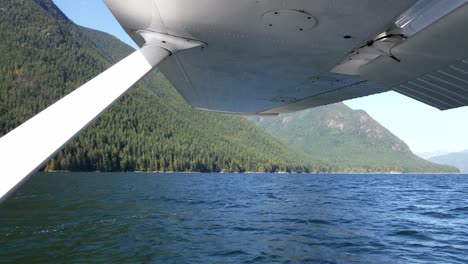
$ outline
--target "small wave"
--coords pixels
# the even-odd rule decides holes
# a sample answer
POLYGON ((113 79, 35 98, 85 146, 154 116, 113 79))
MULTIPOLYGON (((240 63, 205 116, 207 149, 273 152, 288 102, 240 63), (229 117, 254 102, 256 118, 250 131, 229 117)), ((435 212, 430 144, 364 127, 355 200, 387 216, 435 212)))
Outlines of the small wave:
POLYGON ((338 248, 342 248, 351 247, 358 246, 357 244, 350 242, 341 242, 343 243, 336 244, 337 249, 338 248))
POLYGON ((208 202, 201 200, 195 200, 189 199, 185 201, 187 204, 192 205, 200 205, 207 204, 208 202))
POLYGON ((230 250, 232 251, 227 251, 213 254, 213 256, 222 256, 226 257, 231 256, 246 255, 249 254, 242 250, 230 250))
POLYGON ((280 198, 275 195, 276 194, 271 193, 267 193, 267 196, 268 198, 277 200, 280 198))
POLYGON ((278 255, 274 254, 268 254, 262 251, 260 255, 257 256, 251 260, 246 261, 243 263, 255 263, 259 262, 264 263, 273 263, 273 262, 277 263, 279 259, 283 258, 282 257, 278 255))
POLYGON ((397 232, 396 232, 391 235, 396 236, 400 236, 413 238, 420 239, 429 239, 429 237, 428 237, 420 232, 419 232, 415 230, 402 230, 397 232))
POLYGON ((319 242, 309 243, 307 243, 307 244, 314 247, 321 246, 325 246, 329 248, 339 248, 356 247, 361 245, 354 243, 348 241, 344 242, 330 242, 326 243, 322 241, 319 242))
POLYGON ((224 207, 227 208, 239 209, 240 208, 248 208, 249 206, 244 204, 228 203, 229 204, 225 204, 224 207))
POLYGON ((47 229, 45 230, 41 230, 36 233, 41 234, 54 233, 58 231, 55 229, 47 229))
POLYGON ((315 224, 319 224, 328 225, 332 224, 331 222, 323 220, 318 219, 314 219, 312 220, 308 220, 308 223, 315 224))
POLYGON ((439 212, 423 212, 425 213, 421 213, 421 215, 428 216, 435 218, 444 219, 449 219, 454 218, 454 216, 450 214, 439 212))
POLYGON ((159 197, 159 200, 164 203, 175 203, 177 204, 181 202, 180 200, 169 197, 164 196, 160 196, 162 197, 159 197))
POLYGON ((253 263, 260 262, 264 262, 268 259, 264 256, 258 256, 253 259, 249 261, 245 262, 246 263, 253 263))
POLYGON ((411 205, 406 207, 400 207, 393 210, 395 211, 415 211, 419 209, 417 206, 411 205))
POLYGON ((354 222, 354 220, 352 219, 338 219, 337 222, 344 224, 349 224, 354 222))
POLYGON ((315 224, 328 225, 333 224, 330 222, 325 220, 317 219, 313 219, 309 220, 305 219, 300 219, 286 218, 282 218, 281 221, 288 222, 304 224, 315 224))
POLYGON ((464 212, 468 213, 468 207, 458 207, 453 209, 452 209, 449 211, 456 212, 464 212))
POLYGON ((414 248, 422 248, 426 247, 425 245, 418 243, 411 243, 407 245, 414 248))
POLYGON ((261 229, 250 227, 235 227, 231 229, 234 229, 232 230, 239 231, 260 231, 261 229))
POLYGON ((99 219, 99 223, 110 223, 118 221, 118 219, 116 218, 105 218, 100 220, 99 219))
POLYGON ((434 187, 441 189, 452 189, 453 187, 454 186, 444 185, 435 185, 434 187))

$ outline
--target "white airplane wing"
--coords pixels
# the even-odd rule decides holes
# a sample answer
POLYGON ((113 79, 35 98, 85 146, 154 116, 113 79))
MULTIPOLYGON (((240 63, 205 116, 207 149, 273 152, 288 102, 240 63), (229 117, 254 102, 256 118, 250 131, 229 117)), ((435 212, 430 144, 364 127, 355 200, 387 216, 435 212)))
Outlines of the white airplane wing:
POLYGON ((467 42, 468 6, 459 0, 343 0, 339 1, 319 0, 312 1, 300 0, 283 1, 269 0, 200 0, 196 1, 180 0, 141 0, 135 1, 105 0, 108 5, 124 28, 140 45, 144 44, 139 35, 146 31, 198 40, 208 43, 206 47, 191 50, 171 57, 159 68, 192 107, 205 110, 234 113, 261 114, 273 114, 295 111, 386 91, 394 90, 441 109, 446 109, 467 105, 468 77, 463 59, 468 58, 467 42), (138 21, 132 19, 136 14, 142 18, 138 21))
POLYGON ((359 74, 365 78, 384 85, 400 93, 442 110, 460 107, 468 105, 468 4, 465 4, 455 10, 400 44, 394 47, 391 52, 399 61, 392 59, 387 56, 381 56, 360 68, 359 74))

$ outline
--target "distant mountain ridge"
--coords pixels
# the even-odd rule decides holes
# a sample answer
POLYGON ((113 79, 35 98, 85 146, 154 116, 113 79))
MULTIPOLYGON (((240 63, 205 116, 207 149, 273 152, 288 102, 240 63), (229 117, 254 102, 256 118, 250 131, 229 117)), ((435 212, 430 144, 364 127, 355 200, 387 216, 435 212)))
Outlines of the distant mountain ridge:
POLYGON ((438 156, 445 155, 451 153, 451 151, 447 150, 435 150, 437 151, 421 152, 415 152, 416 155, 424 159, 428 160, 433 157, 438 156))
POLYGON ((274 118, 251 118, 252 121, 286 143, 314 157, 319 157, 331 163, 343 166, 343 170, 363 172, 428 172, 437 171, 440 167, 414 155, 406 144, 374 120, 364 111, 351 109, 342 103, 330 105, 289 114, 284 114, 274 118))
POLYGON ((468 150, 467 150, 459 152, 446 154, 430 158, 429 160, 436 163, 440 164, 453 166, 458 168, 461 172, 462 173, 468 173, 468 150))

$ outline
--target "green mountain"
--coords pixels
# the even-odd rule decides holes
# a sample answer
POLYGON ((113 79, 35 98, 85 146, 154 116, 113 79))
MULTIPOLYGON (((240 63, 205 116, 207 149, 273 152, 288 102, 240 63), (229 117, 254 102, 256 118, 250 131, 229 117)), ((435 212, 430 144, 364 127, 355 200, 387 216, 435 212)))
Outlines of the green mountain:
MULTIPOLYGON (((399 170, 406 171, 454 171, 450 168, 415 160, 404 144, 396 145, 409 159, 394 163, 393 156, 380 156, 380 152, 369 151, 358 156, 366 144, 378 144, 379 134, 375 140, 354 142, 357 134, 342 134, 342 138, 329 141, 323 140, 318 146, 335 152, 306 154, 273 137, 262 129, 241 117, 208 113, 191 109, 182 98, 160 73, 154 71, 146 77, 84 133, 75 140, 46 166, 48 170, 97 171, 199 171, 207 172, 228 171, 264 171, 268 172, 285 171, 325 172, 338 171, 367 171, 377 168, 381 171, 399 170), (345 153, 334 146, 341 141, 346 142, 345 153), (378 158, 381 163, 392 166, 368 165, 378 158), (343 162, 343 157, 348 155, 352 157, 343 162), (321 162, 322 158, 333 162, 321 162), (363 159, 370 162, 359 162, 363 159)), ((133 49, 108 34, 80 27, 74 24, 49 0, 4 0, 0 7, 0 55, 0 132, 2 136, 43 109, 81 85, 133 51, 133 49)), ((329 127, 331 135, 341 128, 341 124, 332 122, 329 127)), ((355 122, 356 118, 346 121, 343 115, 343 131, 349 122, 355 122)), ((334 115, 333 111, 328 112, 321 109, 324 115, 334 115)), ((310 122, 311 130, 317 129, 315 122, 310 122)))
POLYGON ((454 171, 454 168, 444 168, 415 156, 406 144, 374 120, 364 111, 351 109, 342 103, 326 106, 289 114, 284 114, 274 118, 269 117, 265 118, 261 117, 251 118, 249 119, 284 142, 314 157, 319 157, 339 167, 343 171, 374 172, 423 172, 454 171))
MULTIPOLYGON (((303 155, 275 139, 242 117, 214 114, 191 109, 162 75, 154 71, 146 77, 82 135, 75 140, 46 167, 50 170, 95 171, 266 171, 329 171, 328 166, 303 155)), ((1 39, 0 51, 0 136, 6 133, 133 51, 130 47, 110 35, 76 26, 49 0, 6 0, 1 3, 0 28, 1 39)))
POLYGON ((455 153, 451 153, 430 158, 429 160, 436 163, 440 164, 453 166, 458 168, 461 172, 462 173, 468 173, 468 150, 463 151, 455 153))

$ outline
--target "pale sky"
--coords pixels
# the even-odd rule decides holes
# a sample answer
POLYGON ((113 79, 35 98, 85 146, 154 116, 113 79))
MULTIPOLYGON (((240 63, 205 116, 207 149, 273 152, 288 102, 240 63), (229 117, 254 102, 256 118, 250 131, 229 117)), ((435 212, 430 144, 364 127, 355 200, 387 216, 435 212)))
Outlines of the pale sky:
MULTIPOLYGON (((413 151, 417 153, 427 152, 448 151, 454 152, 461 150, 468 149, 468 107, 445 111, 443 112, 431 107, 394 92, 390 92, 384 94, 376 95, 344 102, 353 109, 362 109, 369 113, 372 117, 408 144, 413 151)), ((107 32, 115 36, 136 48, 136 46, 133 42, 126 34, 101 0, 80 0, 76 1, 64 0, 53 0, 71 20, 80 25, 107 32)))

